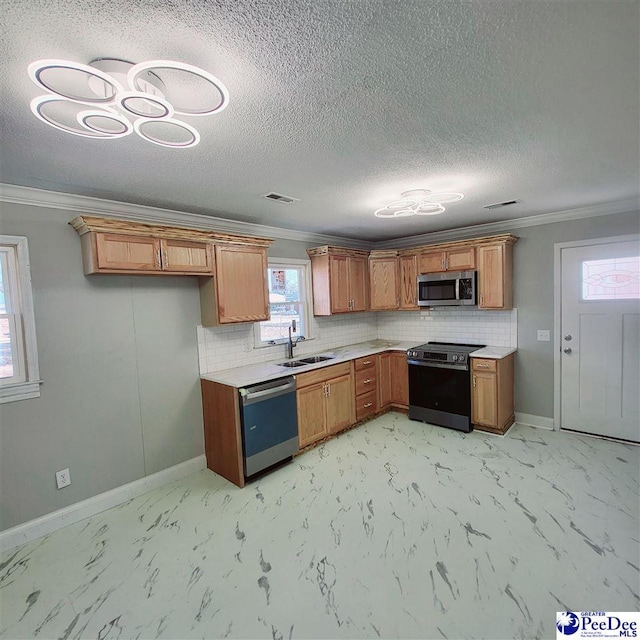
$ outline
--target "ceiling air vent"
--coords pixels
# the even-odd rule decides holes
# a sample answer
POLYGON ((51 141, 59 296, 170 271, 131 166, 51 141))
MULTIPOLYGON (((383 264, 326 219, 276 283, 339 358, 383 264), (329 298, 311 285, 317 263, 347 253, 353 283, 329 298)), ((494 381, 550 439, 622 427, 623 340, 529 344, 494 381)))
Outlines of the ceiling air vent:
POLYGON ((271 193, 264 194, 262 197, 285 204, 292 204, 297 201, 299 201, 299 199, 284 195, 273 192, 269 192, 271 193))
POLYGON ((506 201, 483 206, 483 208, 490 210, 491 210, 511 205, 515 204, 519 202, 518 200, 513 200, 509 201, 506 201))

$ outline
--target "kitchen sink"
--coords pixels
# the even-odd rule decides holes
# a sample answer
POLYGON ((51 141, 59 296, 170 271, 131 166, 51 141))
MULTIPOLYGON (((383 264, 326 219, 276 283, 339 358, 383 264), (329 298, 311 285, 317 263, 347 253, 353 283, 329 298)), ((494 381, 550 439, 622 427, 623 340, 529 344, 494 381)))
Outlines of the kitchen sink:
POLYGON ((307 364, 312 364, 322 362, 333 359, 336 356, 314 356, 312 357, 302 358, 298 361, 307 364))
POLYGON ((287 367, 291 368, 292 367, 297 367, 304 366, 308 364, 307 362, 299 361, 291 361, 287 362, 279 363, 278 364, 277 366, 287 367))

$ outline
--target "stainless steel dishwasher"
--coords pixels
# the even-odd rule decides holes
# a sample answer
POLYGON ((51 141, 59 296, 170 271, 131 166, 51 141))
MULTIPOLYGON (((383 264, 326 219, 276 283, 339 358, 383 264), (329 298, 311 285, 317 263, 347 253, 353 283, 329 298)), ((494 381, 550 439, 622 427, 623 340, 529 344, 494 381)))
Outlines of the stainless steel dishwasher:
POLYGON ((293 375, 283 378, 254 385, 239 389, 241 417, 244 476, 249 477, 289 458, 298 451, 298 433, 296 391, 296 384, 293 375))

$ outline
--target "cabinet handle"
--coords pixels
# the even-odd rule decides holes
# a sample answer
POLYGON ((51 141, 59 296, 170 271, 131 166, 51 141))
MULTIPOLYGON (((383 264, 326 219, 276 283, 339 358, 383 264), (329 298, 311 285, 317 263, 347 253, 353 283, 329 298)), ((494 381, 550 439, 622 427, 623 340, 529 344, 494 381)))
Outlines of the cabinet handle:
POLYGON ((361 364, 366 365, 368 365, 372 363, 372 361, 365 361, 361 364))
POLYGON ((161 251, 162 250, 158 249, 156 255, 156 265, 159 269, 161 266, 161 251))
POLYGON ((484 298, 482 293, 480 296, 480 305, 482 306, 484 302, 484 298))
POLYGON ((363 405, 365 406, 362 408, 368 408, 374 405, 370 402, 363 405))
POLYGON ((325 383, 323 386, 323 394, 326 398, 328 395, 328 384, 325 383))
POLYGON ((445 264, 445 260, 443 257, 441 264, 442 270, 445 271, 446 269, 445 264))
POLYGON ((163 253, 164 266, 166 267, 169 266, 168 251, 165 249, 163 253))
POLYGON ((485 363, 476 363, 476 367, 479 368, 489 368, 489 365, 485 363))
POLYGON ((445 258, 445 270, 448 270, 449 264, 448 258, 445 258))
POLYGON ((331 385, 329 384, 327 384, 327 396, 330 397, 331 395, 331 385))
POLYGON ((476 388, 476 377, 474 374, 473 379, 473 387, 476 388))
POLYGON ((363 381, 363 384, 367 384, 372 382, 374 380, 370 379, 367 379, 363 381))

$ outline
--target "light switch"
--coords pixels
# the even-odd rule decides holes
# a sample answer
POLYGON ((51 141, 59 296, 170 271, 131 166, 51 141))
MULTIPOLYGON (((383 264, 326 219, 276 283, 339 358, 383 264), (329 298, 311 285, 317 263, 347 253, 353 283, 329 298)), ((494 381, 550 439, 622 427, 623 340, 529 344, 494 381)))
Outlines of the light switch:
POLYGON ((540 341, 550 341, 550 330, 537 330, 537 340, 540 341))

